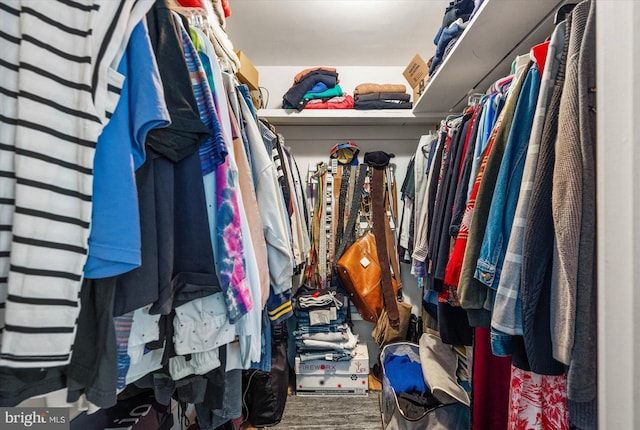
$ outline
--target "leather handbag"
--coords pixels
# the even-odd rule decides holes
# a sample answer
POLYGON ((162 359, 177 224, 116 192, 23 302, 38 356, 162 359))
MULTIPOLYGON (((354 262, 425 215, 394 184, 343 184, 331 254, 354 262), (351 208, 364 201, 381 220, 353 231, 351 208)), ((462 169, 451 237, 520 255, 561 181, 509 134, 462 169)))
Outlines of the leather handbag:
MULTIPOLYGON (((345 251, 336 264, 338 276, 362 318, 370 322, 377 322, 384 307, 383 291, 381 283, 382 279, 380 265, 377 254, 375 237, 373 233, 368 232, 359 238, 345 251)), ((398 283, 392 276, 392 284, 395 296, 398 292, 398 283)))
MULTIPOLYGON (((401 287, 400 273, 397 261, 393 237, 388 218, 384 209, 383 170, 393 155, 378 151, 365 154, 365 162, 374 168, 372 169, 373 223, 374 233, 368 232, 361 236, 341 255, 336 264, 337 274, 362 318, 368 321, 376 323, 382 313, 383 309, 387 309, 389 324, 399 330, 400 320, 396 298, 401 287), (384 256, 383 267, 378 254, 382 252, 384 256), (385 243, 377 244, 376 237, 380 237, 385 243)), ((354 226, 355 217, 353 211, 350 216, 346 231, 351 231, 354 226)))
MULTIPOLYGON (((377 322, 372 332, 372 336, 374 340, 381 348, 390 343, 407 340, 407 334, 412 314, 412 305, 403 301, 401 290, 402 286, 400 283, 399 288, 400 292, 395 295, 397 298, 397 306, 399 318, 399 325, 392 325, 389 314, 385 308, 382 313, 377 322)), ((394 274, 399 274, 400 272, 397 254, 394 246, 393 235, 387 218, 385 219, 385 226, 388 252, 394 274)))
POLYGON ((400 324, 397 328, 392 326, 389 321, 388 313, 384 309, 372 332, 373 339, 379 347, 383 347, 390 343, 408 340, 407 335, 412 315, 412 307, 410 304, 403 301, 398 301, 398 308, 400 320, 400 324))

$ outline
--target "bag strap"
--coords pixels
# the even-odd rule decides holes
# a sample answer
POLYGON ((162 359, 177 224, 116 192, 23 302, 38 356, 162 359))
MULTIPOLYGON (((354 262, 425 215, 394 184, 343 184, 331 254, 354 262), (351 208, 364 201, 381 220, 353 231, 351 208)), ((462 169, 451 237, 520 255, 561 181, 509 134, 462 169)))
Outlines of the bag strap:
POLYGON ((401 299, 402 297, 402 282, 401 278, 397 251, 395 247, 395 242, 393 233, 390 226, 389 218, 385 216, 386 243, 387 249, 392 267, 398 287, 398 298, 401 299))
MULTIPOLYGON (((394 272, 398 287, 398 300, 402 302, 402 286, 403 286, 400 274, 399 262, 399 258, 396 246, 397 238, 391 229, 388 215, 385 219, 386 239, 387 247, 391 262, 391 266, 394 272)), ((397 201, 397 196, 395 193, 396 188, 393 179, 393 173, 391 168, 388 166, 386 171, 387 177, 387 191, 389 207, 389 211, 394 219, 397 219, 397 211, 394 206, 397 201)))
POLYGON ((372 203, 373 229, 376 240, 376 248, 381 274, 381 283, 384 300, 384 306, 389 317, 390 324, 394 329, 400 326, 400 320, 397 302, 391 281, 390 258, 388 251, 387 241, 386 222, 388 225, 388 219, 385 208, 384 168, 372 168, 372 191, 371 189, 372 203))

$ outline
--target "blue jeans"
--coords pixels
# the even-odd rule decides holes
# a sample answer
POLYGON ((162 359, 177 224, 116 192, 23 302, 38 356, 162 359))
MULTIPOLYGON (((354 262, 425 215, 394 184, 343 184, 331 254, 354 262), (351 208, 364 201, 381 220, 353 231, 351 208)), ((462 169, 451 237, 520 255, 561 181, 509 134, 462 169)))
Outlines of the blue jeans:
POLYGON ((222 409, 211 410, 200 404, 195 404, 199 425, 202 430, 213 430, 232 419, 239 417, 242 413, 242 371, 237 369, 226 372, 225 380, 222 409))
POLYGON ((513 354, 513 336, 499 331, 491 327, 490 338, 491 348, 494 355, 502 357, 509 356, 513 354))

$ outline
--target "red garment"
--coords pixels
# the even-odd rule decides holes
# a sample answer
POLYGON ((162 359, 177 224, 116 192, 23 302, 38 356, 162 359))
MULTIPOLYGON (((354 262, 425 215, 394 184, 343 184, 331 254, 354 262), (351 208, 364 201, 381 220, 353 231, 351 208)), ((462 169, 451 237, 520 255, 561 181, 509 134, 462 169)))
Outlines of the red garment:
POLYGON ((541 79, 542 77, 546 61, 548 50, 551 41, 546 41, 531 48, 531 52, 538 66, 541 79))
POLYGON ((202 8, 204 7, 202 1, 200 0, 177 0, 178 4, 183 7, 202 8))
POLYGON ((230 17, 232 12, 230 7, 229 0, 221 0, 222 7, 224 11, 225 18, 229 18, 230 17))
POLYGON ((439 295, 439 300, 459 304, 458 298, 455 292, 459 282, 468 237, 469 229, 472 221, 475 205, 475 201, 484 172, 490 152, 504 117, 504 109, 496 121, 487 145, 483 153, 482 159, 462 221, 451 256, 446 268, 444 283, 445 288, 439 295))
POLYGON ((557 376, 540 375, 511 366, 511 381, 508 430, 569 430, 569 416, 567 404, 567 379, 565 374, 557 376))
MULTIPOLYGON (((444 287, 438 293, 438 301, 442 303, 448 303, 453 306, 461 306, 455 291, 460 274, 462 259, 460 259, 460 265, 458 269, 458 273, 456 279, 456 284, 447 284, 446 271, 445 276, 444 287)), ((481 107, 479 104, 474 110, 465 140, 460 163, 458 175, 458 181, 462 173, 465 157, 465 156, 471 137, 473 125, 476 120, 481 107)), ((452 239, 454 244, 454 247, 449 256, 449 261, 445 270, 449 270, 449 265, 455 251, 455 245, 463 229, 464 219, 457 237, 452 239)), ((464 238, 465 247, 468 233, 468 227, 465 227, 464 238)), ((463 253, 465 248, 459 248, 458 251, 462 250, 463 253)))
POLYGON ((354 109, 354 100, 352 96, 346 94, 343 101, 337 102, 332 102, 331 99, 326 102, 312 103, 308 103, 305 107, 305 109, 354 109))
POLYGON ((490 329, 477 327, 475 333, 473 359, 473 379, 472 383, 473 403, 472 430, 502 430, 507 428, 509 413, 509 393, 511 373, 511 357, 497 357, 492 354, 490 342, 490 329))
POLYGON ((473 126, 478 118, 477 117, 481 108, 481 104, 478 104, 473 111, 473 114, 470 120, 470 126, 468 127, 468 131, 466 136, 464 146, 462 150, 462 155, 459 166, 458 181, 459 181, 462 174, 464 164, 465 160, 465 156, 470 142, 473 129, 473 126))

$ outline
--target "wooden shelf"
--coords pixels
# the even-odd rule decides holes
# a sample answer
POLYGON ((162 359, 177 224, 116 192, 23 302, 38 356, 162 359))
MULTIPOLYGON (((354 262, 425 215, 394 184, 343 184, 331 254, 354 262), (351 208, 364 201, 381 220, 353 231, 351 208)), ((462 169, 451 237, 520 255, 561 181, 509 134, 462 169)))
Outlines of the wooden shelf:
POLYGON ((511 64, 516 56, 528 52, 531 47, 545 40, 553 32, 555 12, 565 0, 485 0, 449 55, 445 59, 427 85, 425 91, 414 105, 413 111, 417 115, 430 115, 437 112, 459 112, 466 106, 469 95, 476 92, 485 92, 493 82, 509 73, 511 64))
POLYGON ((300 112, 290 110, 278 109, 262 109, 258 111, 258 116, 267 120, 275 125, 392 125, 408 125, 433 124, 439 122, 446 113, 417 114, 408 109, 404 110, 366 110, 368 111, 350 109, 338 110, 304 110, 300 112))

